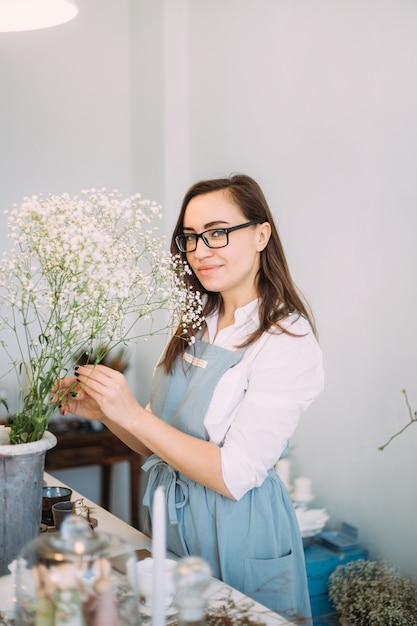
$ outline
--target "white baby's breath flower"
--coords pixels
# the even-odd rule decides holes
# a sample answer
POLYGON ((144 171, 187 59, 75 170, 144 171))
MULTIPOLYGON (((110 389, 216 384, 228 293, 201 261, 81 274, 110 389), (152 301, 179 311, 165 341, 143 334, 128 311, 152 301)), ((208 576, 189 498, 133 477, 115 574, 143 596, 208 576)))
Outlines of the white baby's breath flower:
MULTIPOLYGON (((1 327, 13 333, 18 339, 20 354, 18 359, 8 352, 11 366, 20 377, 23 370, 30 384, 26 394, 22 388, 22 406, 14 426, 14 441, 40 439, 54 408, 48 403, 51 384, 71 368, 73 355, 86 347, 93 352, 95 345, 116 345, 137 338, 138 321, 151 320, 150 330, 142 331, 141 338, 155 331, 152 326, 153 315, 162 309, 167 315, 167 327, 181 323, 184 337, 192 341, 188 329, 200 327, 202 306, 200 295, 186 288, 182 278, 191 270, 178 256, 172 256, 165 249, 166 239, 158 234, 155 221, 162 218, 161 208, 157 203, 144 199, 138 193, 126 199, 117 191, 91 189, 73 197, 68 194, 29 197, 24 199, 20 207, 15 206, 8 212, 8 229, 13 245, 11 254, 3 256, 0 262, 0 285, 1 327)), ((8 350, 6 341, 1 344, 8 350)))

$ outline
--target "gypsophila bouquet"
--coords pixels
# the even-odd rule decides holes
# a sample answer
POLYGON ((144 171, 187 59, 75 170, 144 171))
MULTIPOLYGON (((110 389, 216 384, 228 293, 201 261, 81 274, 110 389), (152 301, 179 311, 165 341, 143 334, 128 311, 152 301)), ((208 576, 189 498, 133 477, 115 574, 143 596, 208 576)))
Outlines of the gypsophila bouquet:
MULTIPOLYGON (((158 236, 155 222, 161 218, 161 206, 142 198, 139 194, 124 199, 119 192, 90 189, 73 198, 69 195, 25 198, 22 204, 8 212, 8 229, 13 242, 11 253, 5 254, 0 264, 0 343, 9 358, 8 374, 14 370, 17 375, 19 390, 19 407, 10 421, 12 443, 35 441, 41 438, 55 409, 49 402, 51 385, 74 365, 73 358, 77 352, 94 351, 97 346, 104 345, 112 347, 178 326, 185 341, 192 341, 195 331, 202 323, 200 293, 191 292, 182 279, 190 269, 179 258, 166 251, 164 237, 158 236)), ((96 359, 97 364, 105 354, 98 349, 96 359)), ((0 402, 8 409, 7 398, 1 398, 0 402)))

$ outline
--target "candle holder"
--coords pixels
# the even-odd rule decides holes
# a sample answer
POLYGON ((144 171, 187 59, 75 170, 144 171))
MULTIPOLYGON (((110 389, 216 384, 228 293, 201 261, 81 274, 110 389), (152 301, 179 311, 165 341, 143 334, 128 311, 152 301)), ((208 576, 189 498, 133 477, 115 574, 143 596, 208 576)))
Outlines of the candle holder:
POLYGON ((15 620, 16 626, 65 626, 135 626, 140 623, 138 607, 136 576, 126 576, 129 562, 135 558, 132 550, 122 539, 104 533, 94 532, 84 517, 72 515, 65 519, 59 532, 44 533, 24 546, 16 564, 16 603, 15 620))

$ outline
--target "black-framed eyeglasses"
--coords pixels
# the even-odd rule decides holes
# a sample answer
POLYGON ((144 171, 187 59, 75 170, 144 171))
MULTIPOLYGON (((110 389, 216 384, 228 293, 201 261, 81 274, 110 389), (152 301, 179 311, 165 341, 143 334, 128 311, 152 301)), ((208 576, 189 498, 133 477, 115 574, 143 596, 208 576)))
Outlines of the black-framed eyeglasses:
POLYGON ((197 247, 198 239, 201 238, 208 248, 219 248, 226 247, 229 242, 229 233, 241 229, 257 224, 260 222, 252 221, 243 224, 227 228, 221 228, 209 229, 198 234, 196 233, 182 234, 175 236, 175 241, 178 248, 181 252, 189 253, 195 251, 197 247))

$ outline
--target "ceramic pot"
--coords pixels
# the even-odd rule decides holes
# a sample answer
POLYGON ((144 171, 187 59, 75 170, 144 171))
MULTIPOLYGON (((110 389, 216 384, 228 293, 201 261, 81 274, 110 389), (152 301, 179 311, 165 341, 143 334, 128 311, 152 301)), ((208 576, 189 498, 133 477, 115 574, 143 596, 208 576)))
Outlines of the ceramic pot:
POLYGON ((345 618, 341 617, 339 620, 339 622, 341 625, 342 626, 355 626, 354 624, 349 621, 345 618))
POLYGON ((39 535, 42 511, 42 499, 43 477, 46 451, 56 445, 57 441, 55 435, 46 431, 40 441, 13 445, 0 445, 0 577, 9 573, 8 566, 19 554, 25 544, 39 535))

